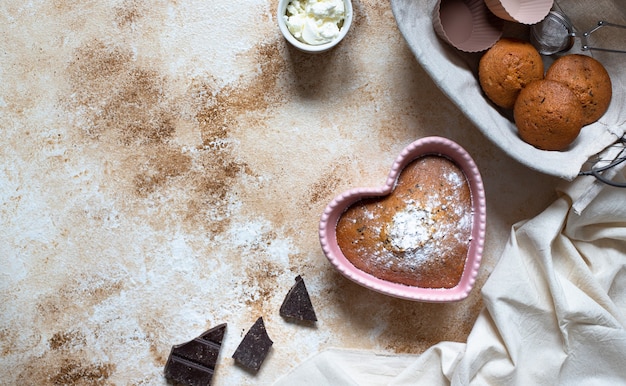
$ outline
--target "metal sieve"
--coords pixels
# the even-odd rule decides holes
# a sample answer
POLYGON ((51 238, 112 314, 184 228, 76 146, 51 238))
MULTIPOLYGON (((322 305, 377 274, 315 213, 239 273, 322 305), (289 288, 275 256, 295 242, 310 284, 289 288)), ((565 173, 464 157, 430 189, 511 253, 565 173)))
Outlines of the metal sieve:
POLYGON ((571 49, 574 44, 573 26, 568 17, 560 12, 550 11, 546 18, 540 22, 531 26, 530 31, 530 38, 531 42, 537 49, 540 54, 545 55, 551 55, 571 49))
POLYGON ((600 51, 620 53, 626 53, 624 50, 590 46, 588 42, 590 35, 604 27, 612 27, 626 29, 626 26, 608 22, 604 20, 598 22, 594 28, 586 32, 580 33, 576 32, 569 18, 563 13, 559 11, 550 11, 546 18, 540 22, 531 26, 530 31, 530 38, 532 43, 542 55, 552 55, 570 50, 573 46, 576 38, 581 39, 581 49, 584 51, 600 51))

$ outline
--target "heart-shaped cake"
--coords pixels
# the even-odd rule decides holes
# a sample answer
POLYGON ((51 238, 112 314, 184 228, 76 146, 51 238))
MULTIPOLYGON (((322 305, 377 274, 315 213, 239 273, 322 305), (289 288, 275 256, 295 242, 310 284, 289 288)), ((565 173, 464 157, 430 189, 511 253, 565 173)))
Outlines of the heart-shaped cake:
POLYGON ((484 189, 479 171, 469 154, 455 142, 441 137, 426 137, 414 142, 404 149, 395 162, 384 186, 377 188, 359 188, 350 190, 338 196, 328 205, 321 218, 319 231, 322 248, 331 263, 348 278, 368 288, 393 296, 407 299, 434 302, 456 301, 467 297, 475 281, 483 251, 486 225, 486 209, 484 189))

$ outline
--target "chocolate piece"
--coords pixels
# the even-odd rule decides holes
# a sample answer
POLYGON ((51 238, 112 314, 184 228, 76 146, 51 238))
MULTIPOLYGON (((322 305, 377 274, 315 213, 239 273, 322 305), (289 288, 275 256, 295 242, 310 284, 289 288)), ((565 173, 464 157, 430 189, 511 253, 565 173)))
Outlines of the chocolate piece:
POLYGON ((214 374, 217 361, 227 324, 225 323, 208 330, 199 336, 188 342, 173 346, 166 364, 164 372, 167 379, 179 384, 189 386, 203 386, 210 385, 214 374))
POLYGON ((296 283, 292 287, 286 296, 280 308, 279 312, 282 317, 290 319, 312 321, 317 321, 316 315, 303 279, 299 274, 295 279, 296 283))
POLYGON ((254 324, 246 334, 232 356, 236 362, 247 368, 256 372, 259 370, 273 343, 273 341, 268 336, 262 317, 259 317, 254 324))

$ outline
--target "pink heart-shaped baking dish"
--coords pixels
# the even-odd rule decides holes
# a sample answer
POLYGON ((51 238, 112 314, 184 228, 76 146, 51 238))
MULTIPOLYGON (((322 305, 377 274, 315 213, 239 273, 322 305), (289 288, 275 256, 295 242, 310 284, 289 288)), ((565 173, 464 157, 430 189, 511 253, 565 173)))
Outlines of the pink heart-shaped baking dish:
POLYGON ((468 296, 476 280, 484 247, 486 228, 486 202, 484 188, 480 173, 475 163, 466 150, 453 141, 442 137, 433 136, 420 139, 407 146, 395 160, 384 186, 376 188, 355 188, 342 193, 329 203, 322 214, 319 226, 319 235, 322 248, 327 258, 338 271, 351 280, 365 287, 384 294, 403 299, 428 302, 449 302, 461 300, 468 296), (360 200, 368 198, 380 198, 391 194, 403 169, 414 160, 427 155, 443 156, 453 161, 461 170, 467 179, 471 195, 472 218, 471 235, 463 272, 457 285, 451 288, 425 288, 406 285, 380 279, 355 267, 343 254, 337 242, 336 227, 341 216, 350 206, 360 200))

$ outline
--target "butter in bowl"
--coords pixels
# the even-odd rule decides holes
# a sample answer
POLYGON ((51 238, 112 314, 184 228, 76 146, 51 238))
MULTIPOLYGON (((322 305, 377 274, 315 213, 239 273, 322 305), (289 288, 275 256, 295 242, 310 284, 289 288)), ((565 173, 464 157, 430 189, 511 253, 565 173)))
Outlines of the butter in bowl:
POLYGON ((353 11, 351 0, 280 0, 278 5, 277 18, 280 31, 288 42, 296 48, 306 53, 320 53, 325 52, 339 44, 347 34, 352 23, 353 11))

